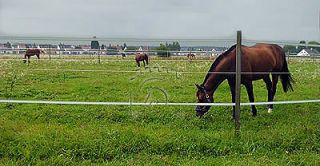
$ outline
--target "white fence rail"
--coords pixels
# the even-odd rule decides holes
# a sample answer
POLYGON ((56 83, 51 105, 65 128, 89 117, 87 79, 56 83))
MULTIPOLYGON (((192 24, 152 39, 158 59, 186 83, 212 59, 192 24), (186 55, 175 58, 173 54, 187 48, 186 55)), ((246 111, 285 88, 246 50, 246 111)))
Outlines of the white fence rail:
MULTIPOLYGON (((150 102, 151 103, 145 102, 91 102, 71 101, 54 101, 34 100, 0 100, 0 103, 7 103, 28 104, 45 104, 66 105, 117 105, 138 106, 152 106, 156 105, 169 106, 217 106, 235 106, 235 103, 172 103, 166 102, 162 103, 150 102)), ((305 100, 285 101, 264 102, 244 103, 239 104, 242 106, 260 105, 281 104, 293 104, 314 103, 319 103, 320 99, 318 100, 305 100)))

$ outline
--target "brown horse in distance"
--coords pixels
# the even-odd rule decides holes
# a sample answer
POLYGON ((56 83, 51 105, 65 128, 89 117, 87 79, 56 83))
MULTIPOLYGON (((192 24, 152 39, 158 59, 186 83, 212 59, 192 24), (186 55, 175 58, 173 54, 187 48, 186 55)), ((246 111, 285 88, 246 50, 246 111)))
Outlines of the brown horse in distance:
POLYGON ((44 54, 45 53, 43 50, 39 49, 27 49, 26 53, 25 53, 23 62, 26 63, 27 60, 26 60, 28 57, 28 63, 30 63, 30 57, 36 55, 39 60, 40 58, 40 54, 43 53, 44 54))
MULTIPOLYGON (((283 87, 284 92, 286 92, 290 89, 293 90, 292 84, 293 80, 289 71, 285 56, 285 53, 280 46, 273 44, 257 44, 251 47, 241 46, 241 54, 242 52, 241 61, 241 82, 246 88, 250 102, 253 103, 254 101, 253 86, 252 82, 261 79, 265 82, 268 93, 268 100, 269 102, 273 101, 276 91, 278 79, 280 77, 283 87), (271 73, 272 80, 269 78, 271 73)), ((236 64, 236 45, 235 45, 215 59, 211 67, 202 84, 200 85, 196 85, 198 89, 196 95, 198 99, 198 103, 210 103, 214 102, 213 94, 220 84, 225 80, 227 80, 232 94, 232 102, 235 103, 235 78, 236 64), (223 74, 218 72, 229 72, 229 74, 223 74)), ((211 107, 200 105, 196 107, 196 116, 202 117, 211 107)), ((252 115, 256 117, 257 113, 255 105, 252 105, 252 115)), ((271 103, 268 107, 269 114, 272 110, 273 106, 271 103)), ((233 107, 233 119, 235 115, 235 107, 233 107)))
POLYGON ((192 53, 188 53, 187 56, 188 59, 190 60, 194 58, 195 58, 195 54, 192 53))
POLYGON ((148 66, 149 61, 148 63, 148 55, 145 53, 137 53, 135 57, 136 62, 139 68, 140 66, 140 61, 142 61, 145 67, 145 62, 148 66))

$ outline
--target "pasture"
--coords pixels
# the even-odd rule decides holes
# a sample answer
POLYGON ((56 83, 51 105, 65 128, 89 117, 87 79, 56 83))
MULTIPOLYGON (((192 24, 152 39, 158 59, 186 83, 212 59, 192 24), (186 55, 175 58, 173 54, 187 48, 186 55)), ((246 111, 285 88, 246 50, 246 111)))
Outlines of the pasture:
MULTIPOLYGON (((97 106, 75 105, 19 104, 0 104, 0 165, 70 165, 106 165, 214 165, 218 164, 237 165, 320 165, 320 103, 308 103, 306 104, 275 105, 273 113, 268 114, 265 106, 258 106, 258 117, 251 117, 251 107, 247 106, 242 107, 241 118, 241 137, 234 137, 234 122, 230 120, 232 107, 220 106, 214 106, 202 119, 196 118, 194 106, 97 106)), ((137 68, 133 57, 122 58, 118 57, 102 58, 100 65, 96 58, 89 56, 85 59, 79 58, 75 60, 68 59, 60 60, 56 59, 39 61, 32 59, 30 64, 23 64, 22 59, 16 60, 0 60, 0 99, 70 101, 151 102, 196 102, 195 92, 196 88, 194 84, 202 82, 213 60, 196 60, 188 61, 186 57, 165 59, 152 57, 148 68, 137 68)), ((320 99, 320 72, 319 61, 295 59, 290 59, 289 67, 295 81, 294 90, 285 95, 279 82, 275 101, 320 99)), ((228 85, 224 81, 215 94, 215 102, 231 102, 231 96, 228 85)), ((267 91, 262 80, 254 82, 255 101, 267 101, 267 91)), ((248 97, 243 87, 241 102, 248 102, 248 97)))

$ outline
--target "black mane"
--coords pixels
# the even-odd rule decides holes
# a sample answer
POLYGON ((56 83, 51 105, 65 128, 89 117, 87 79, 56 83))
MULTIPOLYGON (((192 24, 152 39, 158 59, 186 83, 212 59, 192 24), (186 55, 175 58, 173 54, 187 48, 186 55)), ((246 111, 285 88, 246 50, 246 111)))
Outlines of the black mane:
POLYGON ((217 57, 211 66, 206 76, 202 85, 206 82, 209 77, 211 73, 209 72, 213 72, 213 71, 217 65, 221 62, 221 60, 233 50, 236 48, 236 44, 232 46, 229 48, 229 49, 217 57))

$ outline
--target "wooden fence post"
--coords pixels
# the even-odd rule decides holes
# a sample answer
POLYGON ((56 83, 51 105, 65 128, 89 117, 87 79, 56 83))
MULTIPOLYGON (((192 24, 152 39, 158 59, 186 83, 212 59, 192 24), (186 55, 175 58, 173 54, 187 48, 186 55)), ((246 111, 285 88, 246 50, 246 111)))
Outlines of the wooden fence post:
POLYGON ((241 84, 241 44, 242 36, 241 31, 237 31, 237 37, 236 54, 236 81, 235 98, 235 132, 237 136, 240 135, 240 102, 241 84))

